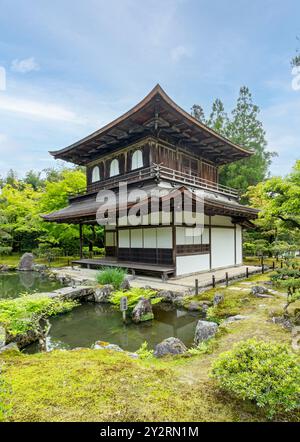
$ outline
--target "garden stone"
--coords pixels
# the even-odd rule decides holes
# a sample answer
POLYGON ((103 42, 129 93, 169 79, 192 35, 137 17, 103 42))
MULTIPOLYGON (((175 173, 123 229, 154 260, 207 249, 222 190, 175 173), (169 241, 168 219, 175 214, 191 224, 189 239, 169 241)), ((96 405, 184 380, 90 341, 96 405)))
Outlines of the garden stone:
POLYGON ((269 294, 269 293, 268 289, 262 286, 253 286, 251 289, 251 294, 255 296, 255 297, 262 298, 272 298, 273 296, 269 294))
POLYGON ((43 264, 33 264, 32 269, 33 270, 39 272, 43 272, 47 271, 48 267, 47 265, 43 264))
POLYGON ((223 324, 227 324, 232 323, 237 321, 242 320, 248 319, 249 316, 243 315, 238 315, 240 314, 232 316, 231 316, 227 318, 223 321, 223 324))
POLYGON ((138 302, 134 308, 132 312, 132 321, 136 323, 153 319, 154 315, 152 310, 152 306, 150 300, 147 299, 142 297, 138 302))
POLYGON ((34 261, 34 257, 32 253, 24 253, 21 258, 19 263, 18 270, 23 271, 32 271, 33 269, 34 261))
POLYGON ((3 272, 8 271, 9 270, 9 266, 4 264, 1 264, 0 267, 0 271, 3 272))
POLYGON ((131 287, 128 279, 126 277, 121 284, 120 286, 120 290, 130 290, 131 287))
POLYGON ((110 301, 110 296, 113 291, 113 286, 108 284, 96 289, 94 293, 94 302, 99 303, 109 303, 110 301))
POLYGON ((158 292, 158 297, 163 298, 161 299, 165 302, 173 302, 177 295, 172 292, 173 291, 166 290, 162 290, 158 292))
POLYGON ((184 345, 182 341, 177 338, 173 337, 169 337, 158 344, 156 345, 154 353, 154 356, 158 358, 161 357, 168 355, 173 355, 182 354, 186 352, 187 350, 186 346, 184 345))
POLYGON ((220 293, 216 293, 213 299, 213 305, 216 306, 220 304, 222 301, 223 303, 224 297, 224 295, 220 293))
POLYGON ((0 354, 2 354, 6 352, 15 351, 19 352, 19 349, 16 343, 12 343, 8 344, 0 348, 0 354))
POLYGON ((111 344, 107 342, 103 341, 96 341, 93 348, 96 350, 111 350, 120 352, 124 352, 124 350, 122 348, 115 344, 111 344))
POLYGON ((202 309, 202 307, 200 303, 195 301, 192 301, 188 306, 188 310, 191 311, 201 311, 202 309))
POLYGON ((216 333, 218 329, 218 325, 214 322, 199 320, 196 327, 194 341, 196 345, 197 345, 203 341, 204 341, 213 337, 216 333))

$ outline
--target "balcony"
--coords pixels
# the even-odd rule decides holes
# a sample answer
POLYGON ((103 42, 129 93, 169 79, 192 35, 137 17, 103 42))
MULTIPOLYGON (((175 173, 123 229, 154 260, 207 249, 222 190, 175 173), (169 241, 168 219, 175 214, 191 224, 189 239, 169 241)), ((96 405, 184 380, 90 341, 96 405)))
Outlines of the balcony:
POLYGON ((153 164, 152 166, 127 173, 94 183, 88 185, 86 190, 84 189, 75 195, 70 195, 69 198, 71 202, 78 198, 94 194, 100 190, 117 188, 120 182, 125 182, 129 184, 137 183, 143 181, 153 180, 158 181, 163 180, 192 187, 222 194, 234 198, 238 198, 239 194, 237 190, 208 180, 166 167, 161 165, 153 164))

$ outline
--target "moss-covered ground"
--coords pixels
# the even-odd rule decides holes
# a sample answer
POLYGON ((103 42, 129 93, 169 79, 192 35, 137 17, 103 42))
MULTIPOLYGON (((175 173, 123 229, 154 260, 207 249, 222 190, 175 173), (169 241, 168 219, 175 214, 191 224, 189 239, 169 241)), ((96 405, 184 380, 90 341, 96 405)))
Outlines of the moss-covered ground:
MULTIPOLYGON (((226 288, 219 287, 198 295, 197 300, 212 299, 216 291, 224 294, 225 302, 210 313, 220 318, 225 315, 238 313, 249 316, 248 319, 232 323, 225 327, 221 326, 217 336, 208 347, 208 352, 204 354, 158 360, 154 358, 136 360, 117 352, 82 349, 73 351, 55 351, 45 354, 26 355, 22 354, 7 354, 0 357, 4 378, 8 386, 5 397, 9 410, 4 420, 15 421, 262 421, 267 420, 265 414, 251 403, 238 401, 221 393, 209 376, 212 361, 222 352, 231 348, 234 343, 253 337, 264 340, 291 343, 291 333, 270 321, 270 312, 280 310, 285 302, 284 294, 277 293, 273 298, 260 299, 250 295, 250 283, 260 283, 268 279, 268 275, 259 275, 234 284, 226 288)), ((300 421, 300 415, 295 413, 290 415, 276 417, 277 420, 300 421)))

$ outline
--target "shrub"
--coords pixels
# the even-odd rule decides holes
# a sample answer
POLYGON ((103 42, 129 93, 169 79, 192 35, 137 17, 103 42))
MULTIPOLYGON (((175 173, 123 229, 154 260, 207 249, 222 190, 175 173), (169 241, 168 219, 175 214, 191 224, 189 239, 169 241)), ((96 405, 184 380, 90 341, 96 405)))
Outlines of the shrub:
POLYGON ((140 359, 147 359, 152 357, 154 352, 154 350, 149 350, 147 341, 144 341, 142 345, 141 344, 140 348, 135 352, 139 355, 140 359))
POLYGON ((157 293, 153 290, 149 289, 145 289, 136 287, 137 288, 132 288, 129 290, 125 292, 120 290, 112 294, 111 299, 110 299, 113 304, 118 305, 120 304, 120 301, 123 296, 126 296, 128 300, 128 307, 129 309, 133 309, 134 307, 142 297, 151 300, 152 305, 160 302, 162 298, 155 298, 156 294, 157 293))
POLYGON ((270 418, 276 413, 284 411, 287 412, 299 408, 300 404, 300 373, 299 358, 289 350, 287 345, 271 343, 251 339, 247 341, 236 345, 232 350, 221 354, 214 363, 212 369, 212 376, 223 390, 243 400, 250 400, 255 402, 258 407, 264 408, 270 418))
POLYGON ((120 268, 116 267, 106 267, 108 268, 103 268, 97 275, 97 282, 102 285, 107 284, 111 284, 114 288, 115 289, 119 289, 122 283, 126 277, 127 275, 127 269, 120 268))
POLYGON ((0 323, 10 335, 22 334, 28 331, 36 328, 38 322, 41 317, 47 317, 62 313, 69 311, 77 305, 77 303, 73 301, 67 301, 57 298, 50 298, 39 295, 24 295, 19 298, 0 300, 0 323))

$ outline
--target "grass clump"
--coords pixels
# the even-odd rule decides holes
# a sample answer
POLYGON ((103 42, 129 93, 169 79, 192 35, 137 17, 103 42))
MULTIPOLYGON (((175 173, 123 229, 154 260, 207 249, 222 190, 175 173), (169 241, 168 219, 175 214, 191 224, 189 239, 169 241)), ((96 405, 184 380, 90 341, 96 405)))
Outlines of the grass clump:
POLYGON ((148 347, 148 342, 146 341, 144 341, 142 345, 141 344, 140 348, 135 352, 139 355, 140 359, 147 359, 153 357, 154 350, 150 350, 148 347))
POLYGON ((111 297, 110 300, 113 304, 118 305, 120 304, 120 301, 123 296, 126 296, 128 300, 128 308, 132 310, 141 298, 145 298, 150 300, 152 305, 153 305, 160 302, 162 298, 156 298, 156 293, 154 290, 141 288, 137 287, 134 287, 127 291, 126 292, 121 290, 114 292, 111 297))
POLYGON ((116 267, 107 267, 102 270, 98 273, 96 278, 98 283, 102 285, 109 284, 113 286, 115 290, 118 290, 125 279, 127 275, 127 269, 120 268, 116 267))
POLYGON ((276 413, 289 412, 300 408, 300 372, 299 357, 290 351, 289 347, 283 344, 271 343, 250 339, 244 342, 236 344, 232 350, 222 353, 213 364, 212 371, 212 375, 222 389, 240 399, 253 401, 259 407, 265 410, 269 418, 272 418, 276 413))
POLYGON ((57 298, 50 298, 39 295, 24 295, 19 298, 0 300, 0 323, 10 335, 15 336, 19 334, 23 334, 30 330, 35 329, 38 321, 43 317, 47 317, 56 315, 60 313, 64 313, 69 311, 79 304, 74 301, 68 301, 57 298))

